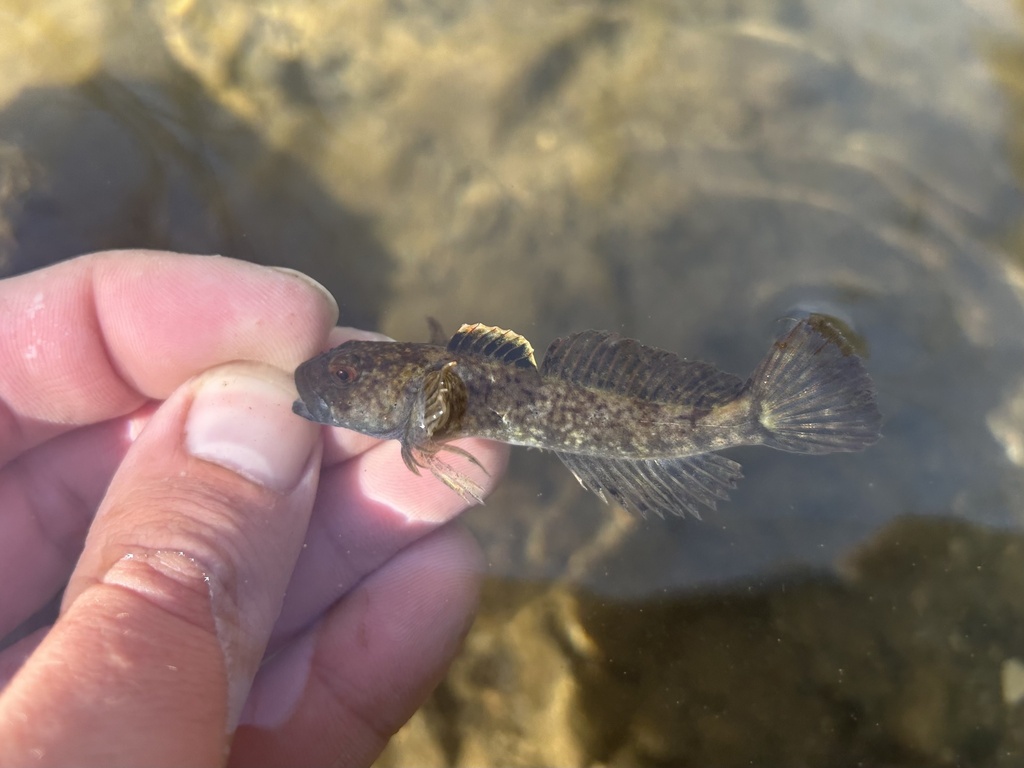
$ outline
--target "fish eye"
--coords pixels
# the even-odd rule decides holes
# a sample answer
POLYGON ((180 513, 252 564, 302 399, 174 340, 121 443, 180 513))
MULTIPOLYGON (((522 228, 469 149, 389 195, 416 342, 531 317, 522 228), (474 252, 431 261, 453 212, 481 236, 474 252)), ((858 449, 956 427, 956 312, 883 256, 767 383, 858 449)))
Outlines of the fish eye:
POLYGON ((336 380, 343 384, 351 384, 357 380, 359 373, 358 369, 353 366, 344 364, 330 364, 330 370, 336 380))

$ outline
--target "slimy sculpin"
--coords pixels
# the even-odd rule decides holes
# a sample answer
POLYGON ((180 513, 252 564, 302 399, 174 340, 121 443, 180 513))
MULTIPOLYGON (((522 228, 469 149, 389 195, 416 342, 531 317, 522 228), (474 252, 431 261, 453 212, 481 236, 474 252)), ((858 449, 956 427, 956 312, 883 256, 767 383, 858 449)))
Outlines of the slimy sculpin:
POLYGON ((878 440, 881 417, 876 405, 874 387, 861 361, 830 317, 810 314, 775 341, 753 374, 746 381, 703 362, 691 361, 610 332, 587 330, 553 341, 539 368, 529 341, 512 331, 480 324, 464 325, 445 343, 349 341, 302 364, 294 374, 299 395, 293 410, 307 419, 401 442, 404 463, 415 473, 424 467, 467 500, 480 502, 480 487, 442 457, 446 451, 473 457, 449 441, 472 436, 554 451, 587 490, 640 514, 693 513, 726 497, 741 476, 739 464, 715 452, 733 446, 760 445, 791 452, 814 454, 860 450, 878 440))

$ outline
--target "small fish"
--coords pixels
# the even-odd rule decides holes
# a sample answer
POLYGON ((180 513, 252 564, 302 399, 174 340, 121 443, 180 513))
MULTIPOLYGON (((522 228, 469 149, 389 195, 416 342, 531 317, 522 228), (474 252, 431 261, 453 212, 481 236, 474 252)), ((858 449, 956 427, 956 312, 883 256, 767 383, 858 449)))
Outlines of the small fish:
POLYGON ((434 343, 349 341, 300 365, 294 376, 300 397, 293 406, 295 413, 310 420, 400 442, 405 465, 415 473, 425 468, 468 501, 482 502, 479 486, 444 459, 444 452, 460 454, 480 466, 468 452, 447 443, 456 438, 474 436, 554 451, 587 490, 638 513, 698 514, 701 505, 714 509, 741 477, 739 464, 714 452, 734 446, 759 445, 810 455, 863 449, 879 439, 881 422, 873 384, 859 357, 830 317, 811 314, 775 341, 765 358, 747 381, 702 362, 691 361, 607 331, 586 330, 552 342, 539 369, 530 342, 510 330, 478 324, 463 325, 446 344, 433 325, 434 343))

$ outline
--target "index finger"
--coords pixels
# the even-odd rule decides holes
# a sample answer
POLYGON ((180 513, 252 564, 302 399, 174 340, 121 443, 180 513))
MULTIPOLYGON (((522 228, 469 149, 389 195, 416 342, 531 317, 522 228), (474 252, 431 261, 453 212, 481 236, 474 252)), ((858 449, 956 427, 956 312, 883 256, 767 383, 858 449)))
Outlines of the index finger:
POLYGON ((288 270, 272 269, 222 257, 183 255, 149 251, 114 251, 79 258, 0 282, 0 371, 0 463, 64 431, 131 413, 148 400, 166 398, 181 382, 214 365, 236 359, 258 360, 289 370, 319 350, 337 315, 337 306, 326 291, 310 279, 288 270))

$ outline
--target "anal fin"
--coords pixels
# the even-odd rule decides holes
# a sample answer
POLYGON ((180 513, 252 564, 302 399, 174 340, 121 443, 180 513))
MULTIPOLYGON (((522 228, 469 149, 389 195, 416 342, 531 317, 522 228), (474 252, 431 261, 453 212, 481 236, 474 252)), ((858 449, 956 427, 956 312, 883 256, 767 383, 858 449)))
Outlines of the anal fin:
POLYGON ((683 515, 688 512, 699 519, 701 506, 715 510, 717 500, 727 500, 728 493, 742 476, 739 463, 717 454, 709 453, 679 458, 642 460, 612 459, 558 452, 558 456, 586 489, 592 491, 605 501, 612 499, 631 511, 643 516, 650 512, 663 516, 667 514, 683 515))

